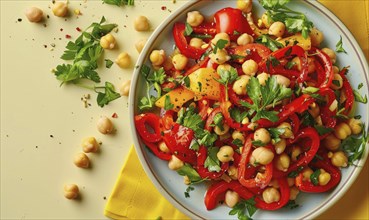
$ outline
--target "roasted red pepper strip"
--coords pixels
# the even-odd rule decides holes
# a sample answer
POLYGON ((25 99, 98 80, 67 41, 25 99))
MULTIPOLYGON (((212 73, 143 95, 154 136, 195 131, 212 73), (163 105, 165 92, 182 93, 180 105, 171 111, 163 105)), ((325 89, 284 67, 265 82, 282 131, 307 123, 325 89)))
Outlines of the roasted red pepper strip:
POLYGON ((299 130, 300 126, 300 120, 296 114, 292 114, 289 116, 290 122, 291 120, 291 124, 292 130, 294 135, 296 135, 299 130))
MULTIPOLYGON (((265 171, 262 175, 258 175, 254 178, 248 178, 249 174, 248 171, 250 170, 248 169, 252 145, 252 141, 251 136, 248 136, 247 140, 246 140, 242 151, 241 160, 238 169, 238 179, 241 184, 246 187, 249 188, 259 187, 262 188, 266 187, 268 185, 272 178, 273 172, 273 164, 272 162, 266 165, 265 166, 265 171)), ((254 169, 251 169, 252 172, 254 172, 254 169)))
POLYGON ((215 208, 219 202, 219 201, 224 200, 225 194, 226 192, 229 188, 229 183, 228 183, 224 181, 220 181, 222 182, 217 182, 211 185, 207 190, 204 198, 204 202, 207 209, 207 210, 211 210, 215 208))
POLYGON ((276 210, 281 208, 287 204, 290 198, 290 189, 287 180, 287 178, 279 178, 281 179, 277 179, 281 196, 279 202, 267 203, 260 198, 258 197, 255 198, 255 202, 256 202, 255 206, 260 209, 267 210, 276 210))
POLYGON ((168 130, 170 130, 172 127, 174 123, 174 116, 175 112, 172 110, 166 110, 162 115, 160 120, 161 122, 162 127, 163 125, 163 131, 168 130))
POLYGON ((143 139, 144 144, 159 158, 162 160, 170 161, 168 160, 170 160, 172 156, 171 154, 160 151, 159 147, 158 147, 157 143, 151 143, 144 140, 143 139))
POLYGON ((183 23, 175 23, 173 29, 173 37, 176 45, 179 50, 180 50, 181 54, 182 54, 189 58, 195 59, 199 59, 206 50, 207 49, 197 48, 193 47, 189 45, 186 38, 184 34, 185 30, 185 24, 183 23))
POLYGON ((329 108, 336 98, 335 94, 332 89, 325 87, 324 87, 320 89, 318 93, 319 94, 328 98, 327 103, 323 106, 320 107, 320 115, 323 123, 325 127, 334 128, 336 124, 337 120, 336 116, 337 110, 331 111, 329 108))
POLYGON ((339 169, 328 162, 326 161, 320 160, 316 160, 318 161, 313 162, 308 166, 312 166, 310 168, 323 169, 331 175, 331 179, 327 184, 322 186, 320 185, 314 185, 312 182, 308 181, 303 181, 303 175, 301 172, 295 179, 295 184, 298 189, 303 192, 314 193, 320 193, 328 191, 335 187, 340 181, 341 177, 341 173, 339 169))
POLYGON ((354 97, 353 90, 350 84, 345 75, 346 71, 347 73, 347 68, 345 68, 341 70, 339 74, 340 74, 343 80, 342 93, 343 91, 346 98, 345 104, 344 109, 345 107, 344 113, 345 115, 349 115, 352 109, 354 102, 354 97))
POLYGON ((135 117, 135 126, 137 131, 140 135, 142 139, 148 142, 154 143, 159 141, 163 138, 161 137, 160 122, 160 118, 156 114, 150 113, 145 113, 147 114, 143 114, 137 115, 135 117), (154 132, 152 132, 148 130, 147 126, 151 127, 152 128, 154 132))
MULTIPOLYGON (((329 88, 332 82, 333 76, 333 72, 332 63, 330 57, 319 49, 317 48, 312 48, 309 52, 310 54, 314 54, 314 56, 318 58, 324 69, 324 72, 322 72, 324 74, 323 78, 322 76, 318 76, 318 79, 320 79, 324 78, 325 80, 320 84, 320 88, 329 88)), ((318 74, 321 74, 321 72, 322 71, 318 71, 318 74)))

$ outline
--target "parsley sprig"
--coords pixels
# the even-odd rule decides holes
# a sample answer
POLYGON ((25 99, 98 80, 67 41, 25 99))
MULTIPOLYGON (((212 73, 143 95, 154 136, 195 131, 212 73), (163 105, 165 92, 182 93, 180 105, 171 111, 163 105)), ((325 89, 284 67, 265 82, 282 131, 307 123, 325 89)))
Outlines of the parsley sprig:
POLYGON ((111 5, 121 6, 124 5, 133 6, 134 4, 134 0, 102 0, 103 2, 103 3, 111 5))
POLYGON ((369 136, 366 130, 366 128, 363 124, 363 130, 361 134, 359 135, 352 135, 343 140, 340 146, 343 150, 348 156, 348 161, 349 165, 353 165, 355 161, 360 159, 362 156, 365 150, 365 148, 369 141, 369 136))
POLYGON ((228 84, 230 84, 236 80, 238 79, 238 74, 236 69, 232 67, 228 70, 224 69, 221 68, 218 72, 220 79, 215 79, 216 81, 225 86, 226 90, 226 100, 228 100, 228 84))
POLYGON ((229 213, 229 215, 237 215, 238 219, 241 220, 252 220, 252 216, 257 210, 256 206, 254 205, 256 204, 255 199, 253 196, 252 198, 251 198, 247 200, 242 200, 235 205, 229 213), (247 209, 247 214, 246 212, 247 209))
POLYGON ((285 23, 287 31, 291 33, 296 33, 301 32, 303 37, 306 39, 308 36, 313 26, 313 23, 307 19, 306 15, 300 12, 292 10, 285 5, 291 1, 289 0, 259 0, 260 4, 267 10, 267 15, 269 20, 276 21, 280 21, 285 23))

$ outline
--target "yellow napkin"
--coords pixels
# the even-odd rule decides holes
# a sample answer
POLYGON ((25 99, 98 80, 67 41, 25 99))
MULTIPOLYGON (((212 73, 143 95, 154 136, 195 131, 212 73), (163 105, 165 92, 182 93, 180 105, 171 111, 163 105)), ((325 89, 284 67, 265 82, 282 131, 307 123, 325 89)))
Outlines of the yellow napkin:
MULTIPOLYGON (((105 208, 105 215, 113 219, 156 219, 160 217, 162 219, 189 219, 183 214, 172 206, 157 190, 146 175, 140 163, 133 147, 132 147, 105 208)), ((340 1, 334 0, 320 0, 324 5, 340 18, 353 34, 363 50, 368 61, 369 59, 369 0, 340 1)), ((321 216, 317 219, 339 219, 356 219, 369 219, 368 206, 369 208, 368 181, 368 173, 369 160, 365 166, 357 181, 352 186, 352 187, 341 200, 321 216)))

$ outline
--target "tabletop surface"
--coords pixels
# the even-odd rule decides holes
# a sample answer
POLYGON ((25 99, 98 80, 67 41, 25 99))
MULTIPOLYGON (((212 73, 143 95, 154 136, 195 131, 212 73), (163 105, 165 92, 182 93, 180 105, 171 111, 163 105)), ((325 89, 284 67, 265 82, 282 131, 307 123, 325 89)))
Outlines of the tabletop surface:
MULTIPOLYGON (((104 15, 108 23, 118 23, 118 32, 112 34, 117 38, 118 47, 103 54, 104 59, 115 60, 120 52, 128 52, 132 59, 132 68, 122 69, 115 64, 108 70, 102 61, 98 70, 103 81, 110 81, 118 88, 126 80, 131 78, 134 64, 138 56, 134 44, 137 40, 148 37, 153 32, 136 32, 133 27, 133 20, 140 15, 145 15, 150 21, 152 31, 167 16, 187 1, 179 1, 135 0, 135 6, 118 7, 102 4, 101 0, 87 0, 69 1, 69 16, 65 18, 55 17, 50 10, 53 1, 12 1, 1 0, 1 152, 1 219, 107 219, 103 214, 103 210, 118 174, 132 143, 131 129, 129 125, 127 97, 123 97, 102 108, 96 105, 96 92, 73 85, 60 85, 51 70, 63 62, 60 58, 68 41, 76 39, 80 34, 79 29, 84 29, 93 22, 99 22, 104 15), (102 142, 100 152, 89 155, 92 166, 87 169, 78 168, 73 163, 73 158, 76 153, 81 152, 81 139, 92 135, 102 142), (111 117, 117 132, 113 135, 102 135, 96 128, 97 120, 102 116, 111 117), (66 183, 75 183, 80 187, 81 195, 80 200, 71 201, 64 198, 62 186, 66 183), (41 23, 29 23, 23 12, 30 6, 36 6, 43 10, 45 16, 41 23), (88 101, 90 105, 86 108, 80 98, 89 93, 91 97, 88 101), (80 10, 81 14, 75 15, 74 9, 80 10), (114 113, 117 117, 113 118, 114 113)), ((328 211, 337 213, 336 217, 339 218, 339 213, 350 208, 352 213, 359 213, 359 217, 368 216, 368 161, 361 175, 343 198, 328 211), (348 200, 357 200, 356 206, 348 204, 348 200)), ((321 218, 328 218, 329 213, 325 213, 321 218)))

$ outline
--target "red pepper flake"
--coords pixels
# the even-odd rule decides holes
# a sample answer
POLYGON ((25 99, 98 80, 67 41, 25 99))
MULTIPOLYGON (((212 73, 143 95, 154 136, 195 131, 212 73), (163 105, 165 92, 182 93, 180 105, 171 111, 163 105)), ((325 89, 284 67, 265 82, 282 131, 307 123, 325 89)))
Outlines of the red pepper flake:
POLYGON ((67 34, 64 36, 68 39, 70 39, 72 37, 68 34, 67 34))
POLYGON ((162 6, 161 9, 162 11, 163 9, 163 11, 167 9, 167 7, 166 6, 162 6))
POLYGON ((79 32, 81 32, 81 29, 78 27, 75 29, 79 32))
POLYGON ((118 117, 117 113, 113 113, 112 118, 118 118, 118 117))

